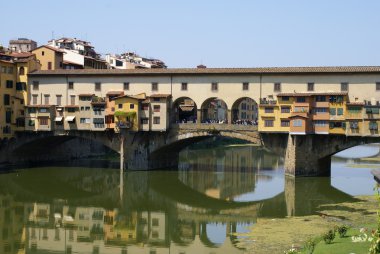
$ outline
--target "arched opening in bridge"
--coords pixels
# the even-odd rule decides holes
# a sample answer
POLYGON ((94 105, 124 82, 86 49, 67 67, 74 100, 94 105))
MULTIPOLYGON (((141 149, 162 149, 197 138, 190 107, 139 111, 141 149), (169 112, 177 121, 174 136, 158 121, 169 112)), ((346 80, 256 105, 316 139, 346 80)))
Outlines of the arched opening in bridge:
POLYGON ((223 100, 219 98, 214 97, 206 100, 202 103, 201 110, 201 122, 204 123, 227 123, 228 121, 228 110, 227 105, 223 100))
POLYGON ((232 123, 235 124, 255 125, 257 124, 258 116, 258 106, 256 102, 256 101, 251 98, 247 97, 243 97, 237 100, 236 100, 232 106, 231 113, 232 123))
POLYGON ((187 97, 183 97, 176 99, 173 104, 172 113, 172 122, 175 123, 190 123, 194 122, 195 123, 197 119, 197 106, 195 102, 191 98, 187 97))
POLYGON ((373 191, 373 187, 375 184, 371 170, 379 168, 380 158, 380 143, 370 143, 370 144, 354 146, 336 153, 331 156, 331 185, 340 190, 346 193, 354 196, 361 195, 370 195, 373 191))

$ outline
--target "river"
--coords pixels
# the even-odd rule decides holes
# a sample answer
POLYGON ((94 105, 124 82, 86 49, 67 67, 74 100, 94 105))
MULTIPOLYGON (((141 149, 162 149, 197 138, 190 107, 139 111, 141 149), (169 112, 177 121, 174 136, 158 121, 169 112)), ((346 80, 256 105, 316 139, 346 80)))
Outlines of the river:
POLYGON ((178 169, 154 171, 126 171, 121 186, 116 162, 108 160, 84 160, 71 163, 56 163, 52 165, 31 165, 25 168, 11 167, 0 174, 0 253, 146 253, 150 254, 169 253, 183 254, 188 253, 244 253, 244 249, 238 248, 236 244, 237 238, 231 234, 247 232, 249 226, 254 226, 258 218, 283 218, 287 216, 302 216, 315 214, 319 205, 353 201, 355 195, 372 195, 375 182, 369 171, 379 165, 379 145, 363 146, 344 151, 332 159, 332 178, 285 178, 283 167, 284 159, 260 147, 243 144, 233 145, 229 143, 215 147, 207 142, 186 148, 180 154, 178 169))

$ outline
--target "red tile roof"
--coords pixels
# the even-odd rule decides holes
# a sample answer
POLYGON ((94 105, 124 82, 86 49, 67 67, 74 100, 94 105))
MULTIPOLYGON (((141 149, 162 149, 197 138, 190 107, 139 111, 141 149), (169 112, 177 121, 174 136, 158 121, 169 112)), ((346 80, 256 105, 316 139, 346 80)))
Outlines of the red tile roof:
POLYGON ((147 97, 154 98, 166 98, 172 96, 169 94, 153 94, 147 97))
POLYGON ((275 74, 329 74, 344 73, 348 74, 363 73, 380 73, 380 66, 343 66, 339 67, 292 67, 246 68, 185 68, 163 69, 159 68, 149 69, 86 69, 66 70, 62 69, 52 70, 42 70, 31 73, 32 76, 41 75, 110 75, 114 76, 117 75, 217 75, 228 74, 243 75, 241 74, 250 75, 275 74))

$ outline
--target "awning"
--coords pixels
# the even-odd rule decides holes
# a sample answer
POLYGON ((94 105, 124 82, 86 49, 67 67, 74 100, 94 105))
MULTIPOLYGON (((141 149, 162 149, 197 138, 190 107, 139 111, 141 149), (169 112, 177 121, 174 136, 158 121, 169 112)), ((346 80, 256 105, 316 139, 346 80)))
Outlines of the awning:
POLYGON ((55 118, 55 122, 59 122, 62 121, 63 117, 62 116, 58 116, 55 118))
POLYGON ((72 122, 75 118, 75 116, 68 116, 65 118, 67 122, 72 122))

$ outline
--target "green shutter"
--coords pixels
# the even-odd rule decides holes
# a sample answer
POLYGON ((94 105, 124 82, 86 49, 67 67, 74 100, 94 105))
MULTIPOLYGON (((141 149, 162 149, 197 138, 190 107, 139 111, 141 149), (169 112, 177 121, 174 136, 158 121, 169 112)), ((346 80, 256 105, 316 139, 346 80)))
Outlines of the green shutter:
POLYGON ((372 108, 372 113, 375 114, 379 114, 379 108, 372 108))
POLYGON ((336 108, 330 108, 330 115, 336 115, 336 108))
POLYGON ((338 108, 337 111, 337 115, 343 115, 343 108, 338 108))

